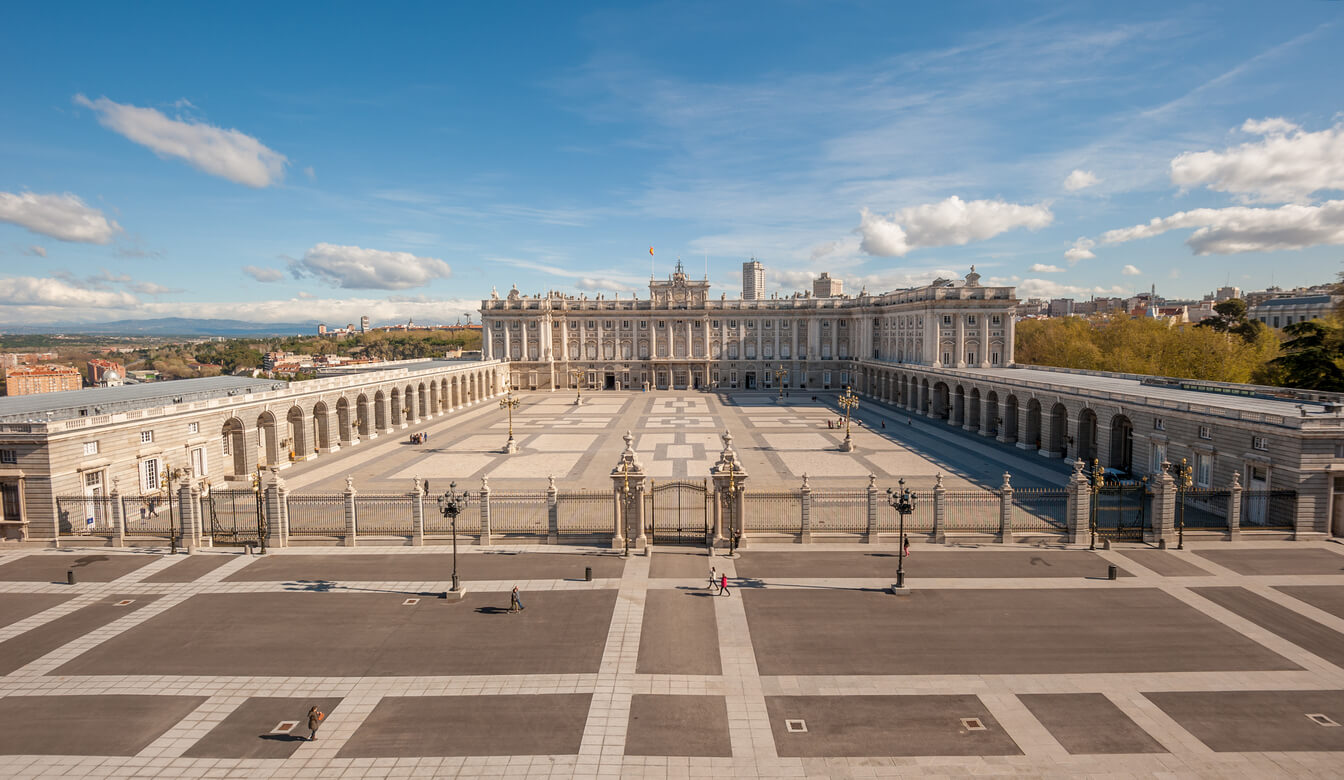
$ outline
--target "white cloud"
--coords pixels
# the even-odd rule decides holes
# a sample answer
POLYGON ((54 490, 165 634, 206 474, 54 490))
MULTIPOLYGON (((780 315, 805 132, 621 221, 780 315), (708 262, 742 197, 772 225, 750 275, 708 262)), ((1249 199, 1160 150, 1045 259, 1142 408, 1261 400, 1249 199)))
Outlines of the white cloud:
POLYGON ((1081 236, 1068 251, 1063 254, 1071 266, 1082 260, 1095 258, 1096 254, 1090 250, 1096 245, 1095 241, 1081 236))
POLYGON ((452 269, 441 259, 417 256, 406 252, 395 252, 319 243, 306 251, 303 258, 289 264, 296 274, 313 276, 335 286, 350 289, 378 289, 399 290, 423 286, 435 279, 448 277, 452 269))
POLYGON ((255 279, 256 281, 266 283, 280 281, 284 276, 284 272, 278 269, 258 267, 254 265, 247 265, 242 268, 243 272, 255 279))
POLYGON ((135 297, 123 291, 94 289, 57 278, 13 277, 0 280, 0 306, 47 306, 79 308, 107 308, 132 306, 138 303, 135 297))
POLYGON ((578 289, 582 290, 602 292, 634 292, 637 288, 611 279, 603 278, 589 278, 585 277, 579 279, 574 282, 574 286, 578 289))
POLYGON ((1017 286, 1017 295, 1022 298, 1084 297, 1093 295, 1102 296, 1116 296, 1126 294, 1124 288, 1118 286, 1108 287, 1097 286, 1093 287, 1070 285, 1052 280, 1033 278, 1028 278, 1022 280, 1017 286))
POLYGON ((116 222, 108 220, 100 210, 88 206, 78 197, 70 193, 44 195, 27 192, 19 194, 0 192, 0 221, 16 224, 33 232, 64 241, 98 244, 107 244, 121 228, 116 222))
POLYGON ((1101 238, 1103 244, 1114 244, 1151 237, 1173 230, 1195 228, 1186 243, 1196 255, 1223 254, 1299 249, 1320 245, 1344 245, 1344 199, 1313 206, 1290 204, 1275 208, 1232 207, 1219 209, 1198 209, 1152 220, 1146 224, 1108 231, 1101 238))
POLYGON ((874 214, 865 208, 861 213, 860 233, 862 237, 861 249, 870 255, 887 257, 904 255, 915 248, 957 245, 987 239, 1012 229, 1023 227, 1035 230, 1050 224, 1054 217, 1045 205, 1026 205, 986 200, 964 201, 955 195, 943 201, 899 210, 888 217, 874 214))
POLYGON ((1065 270, 1057 266, 1048 264, 1036 263, 1030 266, 1028 270, 1032 272, 1041 273, 1059 273, 1065 270))
POLYGON ((1185 189, 1204 184, 1214 191, 1234 193, 1247 202, 1281 203, 1285 202, 1304 203, 1314 193, 1324 190, 1344 190, 1344 124, 1316 132, 1307 132, 1280 117, 1262 120, 1247 120, 1240 129, 1247 134, 1261 136, 1261 140, 1220 151, 1186 152, 1171 161, 1171 182, 1185 189))
POLYGON ((154 296, 184 292, 182 288, 172 288, 164 286, 154 282, 146 281, 128 282, 127 287, 138 294, 154 296))
POLYGON ((1127 264, 1122 267, 1121 272, 1123 275, 1130 276, 1136 276, 1141 275, 1142 271, 1132 264, 1127 264))
POLYGON ((161 157, 182 159, 199 170, 237 183, 256 188, 268 187, 283 179, 287 158, 262 144, 258 139, 234 129, 225 129, 191 119, 173 119, 155 109, 117 103, 104 97, 92 101, 80 93, 74 97, 74 103, 96 111, 100 124, 132 141, 150 149, 161 157))
POLYGON ((30 245, 23 253, 27 255, 47 258, 47 250, 43 247, 39 245, 30 245))
POLYGON ((1064 188, 1070 192, 1078 191, 1098 184, 1100 180, 1095 174, 1090 171, 1084 171, 1080 169, 1075 169, 1066 178, 1063 184, 1064 188))

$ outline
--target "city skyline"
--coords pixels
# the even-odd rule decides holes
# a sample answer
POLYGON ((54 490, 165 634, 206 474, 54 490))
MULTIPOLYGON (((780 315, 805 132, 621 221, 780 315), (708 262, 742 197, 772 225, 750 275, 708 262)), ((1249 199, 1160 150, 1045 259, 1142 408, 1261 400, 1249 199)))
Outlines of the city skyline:
POLYGON ((43 7, 11 11, 10 71, 31 74, 4 87, 11 114, 0 136, 0 326, 167 317, 340 322, 367 312, 375 321, 452 322, 497 290, 647 296, 644 262, 662 279, 678 259, 731 298, 740 294, 741 265, 754 257, 765 265, 766 295, 808 290, 824 270, 856 295, 958 277, 973 263, 989 284, 1016 285, 1020 297, 1128 296, 1153 286, 1169 298, 1197 298, 1227 283, 1247 290, 1333 280, 1344 238, 1344 126, 1332 81, 1343 37, 1335 8, 1327 4, 1283 9, 1165 4, 1083 7, 960 5, 950 10, 847 5, 751 6, 588 6, 519 11, 414 9, 393 19, 362 18, 355 7, 266 9, 267 25, 197 7, 173 17, 91 5, 59 18, 43 7))

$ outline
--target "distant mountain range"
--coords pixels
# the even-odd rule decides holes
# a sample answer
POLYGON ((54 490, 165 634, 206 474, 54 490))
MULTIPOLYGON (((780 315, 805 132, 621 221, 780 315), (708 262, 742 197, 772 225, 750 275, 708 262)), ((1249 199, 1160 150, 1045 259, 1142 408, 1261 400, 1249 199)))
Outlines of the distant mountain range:
POLYGON ((0 325, 0 333, 19 334, 83 334, 145 336, 258 336, 316 335, 318 321, 291 323, 260 323, 222 319, 158 318, 138 320, 122 320, 98 323, 57 323, 34 325, 9 323, 0 325))

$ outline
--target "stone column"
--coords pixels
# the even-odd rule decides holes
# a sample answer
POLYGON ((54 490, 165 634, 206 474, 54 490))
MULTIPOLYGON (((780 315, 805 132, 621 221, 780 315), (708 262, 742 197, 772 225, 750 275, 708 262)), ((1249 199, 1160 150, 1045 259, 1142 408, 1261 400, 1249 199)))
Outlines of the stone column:
POLYGON ((352 547, 356 546, 357 540, 357 524, 355 498, 356 494, 352 476, 346 476, 346 487, 343 493, 344 505, 345 534, 343 540, 343 546, 352 547))
POLYGON ((278 469, 271 468, 272 484, 267 500, 267 547, 283 548, 288 546, 289 529, 288 506, 287 502, 288 492, 286 484, 278 473, 278 469))
POLYGON ((719 460, 710 468, 711 477, 714 483, 716 493, 723 505, 731 514, 731 527, 724 528, 720 522, 720 534, 738 534, 737 547, 746 546, 746 536, 743 532, 744 493, 748 474, 743 468, 732 446, 732 434, 726 430, 720 437, 724 444, 719 460))
POLYGON ((1081 460, 1075 460, 1073 473, 1068 482, 1067 522, 1068 544, 1081 544, 1085 538, 1090 540, 1091 486, 1083 472, 1083 464, 1081 460))
POLYGON ((633 447, 633 436, 628 430, 623 437, 625 447, 610 474, 612 481, 616 526, 613 538, 613 548, 624 548, 626 544, 626 531, 635 525, 631 532, 635 536, 629 541, 633 549, 647 548, 649 543, 644 514, 644 490, 646 474, 633 447))
POLYGON ((1003 443, 1011 443, 1007 436, 1007 429, 1006 420, 1008 412, 1008 408, 1006 402, 1000 401, 996 406, 994 413, 998 421, 996 425, 997 430, 996 441, 1003 443))
POLYGON ((965 316, 961 311, 957 311, 954 316, 954 321, 955 327, 953 365, 958 368, 966 368, 964 344, 965 346, 965 316))
MULTIPOLYGON (((339 451, 341 447, 342 432, 339 425, 339 418, 333 405, 328 405, 324 420, 327 443, 326 452, 333 452, 339 451)), ((314 447, 320 447, 320 442, 314 439, 314 447)), ((313 434, 316 436, 316 429, 313 434)))
POLYGON ((864 542, 869 543, 877 542, 878 532, 878 491, 875 485, 875 475, 869 473, 869 483, 866 490, 866 530, 864 542))
POLYGON ((936 477, 936 481, 933 490, 934 512, 934 531, 935 541, 939 543, 945 543, 946 537, 945 522, 946 507, 945 500, 946 490, 943 486, 941 472, 936 477))
POLYGON ((416 475, 413 482, 414 487, 411 494, 412 526, 412 546, 424 546, 424 517, 423 490, 421 478, 416 475))
POLYGON ((998 416, 998 404, 991 405, 985 395, 981 395, 979 403, 979 428, 978 433, 980 436, 987 437, 991 436, 994 429, 992 421, 998 416))
MULTIPOLYGON (((1030 399, 1027 399, 1028 403, 1023 403, 1020 397, 1017 409, 1016 447, 1020 449, 1031 450, 1035 449, 1034 443, 1028 440, 1028 426, 1029 412, 1028 408, 1030 399)), ((1042 418, 1042 425, 1045 423, 1042 418)))
POLYGON ((199 492, 194 496, 190 469, 185 467, 182 471, 183 476, 178 488, 179 520, 179 532, 182 545, 189 554, 196 553, 201 545, 200 525, 198 516, 199 506, 199 492))
POLYGON ((118 480, 114 478, 111 492, 109 496, 110 510, 113 529, 112 545, 116 547, 125 547, 125 529, 124 508, 118 487, 118 480))
POLYGON ((1013 489, 1010 482, 1010 476, 1009 472, 1003 472, 1003 481, 1000 487, 1000 518, 999 543, 1011 543, 1013 539, 1012 518, 1012 505, 1013 489))
POLYGON ((1151 541, 1171 541, 1174 536, 1175 504, 1176 494, 1174 481, 1170 474, 1170 463, 1164 460, 1160 465, 1160 472, 1150 480, 1154 490, 1152 505, 1153 511, 1151 541))
POLYGON ((1240 537, 1242 495, 1243 489, 1239 477, 1239 472, 1235 471, 1232 474, 1232 479, 1229 487, 1230 491, 1227 513, 1229 537, 1230 541, 1237 541, 1240 537))
POLYGON ((548 530, 547 539, 548 543, 553 545, 559 543, 557 491, 554 475, 548 475, 547 501, 548 517, 548 530))
POLYGON ((490 505, 490 498, 491 492, 488 482, 488 477, 483 476, 480 492, 480 533, 479 542, 481 546, 491 546, 490 505))
POLYGON ((811 489, 808 480, 806 472, 802 477, 801 498, 800 497, 801 511, 801 524, 800 543, 809 544, 812 542, 811 533, 811 523, 810 519, 811 507, 811 489))

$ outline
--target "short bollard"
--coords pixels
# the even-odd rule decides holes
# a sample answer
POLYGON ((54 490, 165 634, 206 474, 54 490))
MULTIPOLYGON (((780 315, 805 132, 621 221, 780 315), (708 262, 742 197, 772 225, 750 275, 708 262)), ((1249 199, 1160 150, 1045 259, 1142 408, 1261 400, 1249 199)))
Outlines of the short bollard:
POLYGON ((585 581, 591 582, 593 578, 592 573, 592 567, 585 567, 585 581))
POLYGON ((1108 580, 1116 580, 1118 576, 1118 569, 1116 565, 1112 564, 1108 566, 1108 580))
POLYGON ((1166 539, 1159 539, 1158 546, 1158 550, 1163 550, 1167 549, 1166 539))
POLYGON ((76 585, 76 578, 75 574, 73 570, 67 570, 67 585, 76 585))

